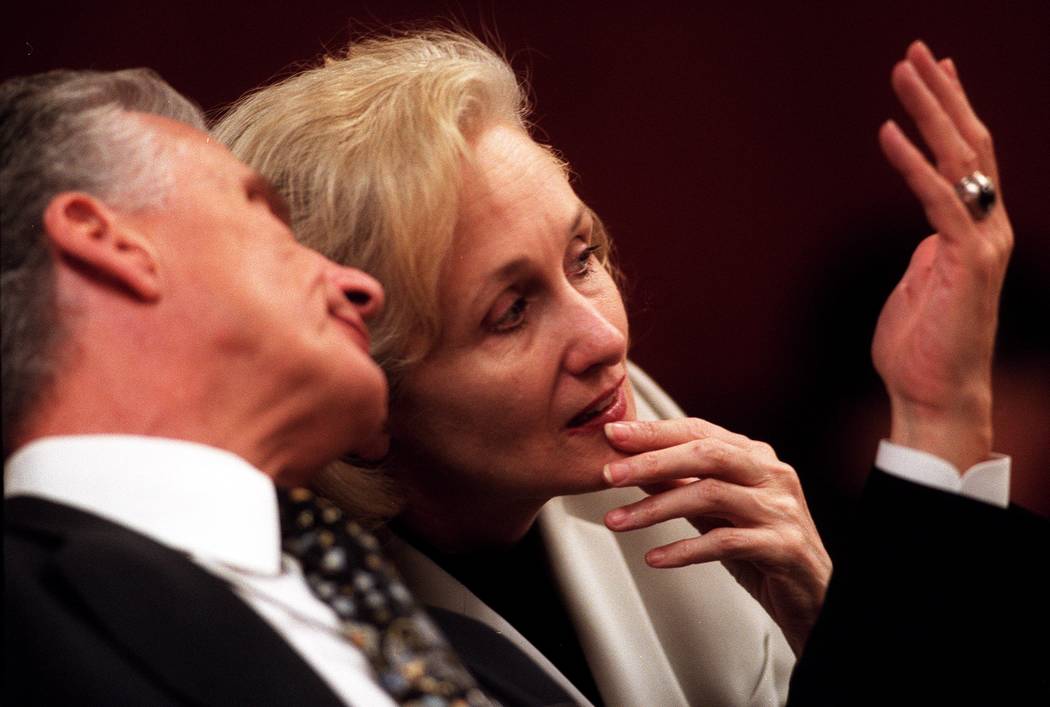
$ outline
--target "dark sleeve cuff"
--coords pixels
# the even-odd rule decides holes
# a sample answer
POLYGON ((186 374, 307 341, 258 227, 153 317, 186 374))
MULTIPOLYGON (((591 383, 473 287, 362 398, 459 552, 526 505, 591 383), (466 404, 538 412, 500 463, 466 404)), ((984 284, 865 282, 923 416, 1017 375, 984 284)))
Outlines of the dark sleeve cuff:
POLYGON ((1047 607, 1050 590, 1045 576, 1050 555, 1050 523, 1016 507, 999 509, 979 501, 912 483, 875 469, 868 479, 852 534, 836 566, 822 612, 793 675, 789 704, 938 703, 1011 703, 1010 695, 1029 701, 1050 695, 1046 666, 1050 663, 1046 638, 1050 633, 1047 607))

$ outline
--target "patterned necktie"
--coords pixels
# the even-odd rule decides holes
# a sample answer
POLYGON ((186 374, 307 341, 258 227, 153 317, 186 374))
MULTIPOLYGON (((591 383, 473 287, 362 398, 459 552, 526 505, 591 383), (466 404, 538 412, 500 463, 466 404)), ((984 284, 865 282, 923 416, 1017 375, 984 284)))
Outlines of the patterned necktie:
POLYGON ((340 621, 343 634, 369 658, 383 688, 400 704, 415 707, 477 707, 498 705, 485 696, 436 628, 401 582, 392 565, 382 556, 377 539, 353 521, 347 520, 339 508, 305 489, 278 489, 283 550, 299 561, 312 592, 334 610, 340 621))

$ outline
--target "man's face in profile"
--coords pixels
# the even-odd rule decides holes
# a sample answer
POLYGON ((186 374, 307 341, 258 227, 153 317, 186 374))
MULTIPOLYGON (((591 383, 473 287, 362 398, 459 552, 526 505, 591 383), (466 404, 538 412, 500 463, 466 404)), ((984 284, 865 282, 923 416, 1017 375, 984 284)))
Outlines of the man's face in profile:
POLYGON ((344 451, 374 453, 386 415, 387 386, 385 376, 369 356, 369 339, 363 317, 377 312, 382 298, 380 285, 359 271, 338 266, 297 242, 287 224, 283 203, 260 177, 205 134, 158 116, 138 115, 161 139, 168 142, 174 185, 163 207, 128 216, 153 236, 166 294, 187 320, 172 336, 190 336, 201 354, 196 360, 214 361, 221 385, 242 391, 261 407, 257 416, 283 411, 308 418, 322 447, 339 437, 339 448, 320 453, 331 456, 344 451), (371 295, 371 306, 353 306, 346 296, 363 292, 371 295))

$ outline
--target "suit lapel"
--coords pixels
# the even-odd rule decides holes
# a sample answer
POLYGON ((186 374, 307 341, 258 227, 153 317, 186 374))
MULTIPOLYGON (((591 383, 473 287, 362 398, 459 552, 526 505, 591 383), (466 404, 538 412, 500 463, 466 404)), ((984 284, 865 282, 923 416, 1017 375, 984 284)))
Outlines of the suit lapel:
POLYGON ((339 705, 343 704, 294 650, 224 583, 182 555, 126 528, 77 510, 34 498, 18 498, 5 503, 8 527, 49 535, 59 543, 51 559, 51 570, 80 600, 108 638, 125 650, 131 662, 189 702, 206 705, 251 704, 339 705))

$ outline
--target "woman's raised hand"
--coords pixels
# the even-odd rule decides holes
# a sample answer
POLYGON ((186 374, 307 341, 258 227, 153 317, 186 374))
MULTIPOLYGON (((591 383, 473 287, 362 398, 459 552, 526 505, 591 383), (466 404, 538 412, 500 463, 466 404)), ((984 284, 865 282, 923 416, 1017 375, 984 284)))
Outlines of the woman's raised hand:
POLYGON ((615 449, 633 456, 606 465, 604 475, 611 486, 641 486, 652 495, 640 501, 608 512, 604 522, 613 531, 635 530, 678 517, 688 520, 703 533, 648 551, 645 561, 653 567, 668 568, 719 560, 779 624, 795 653, 799 655, 822 606, 832 566, 812 520, 798 478, 793 468, 779 460, 771 447, 702 420, 688 419, 612 423, 606 426, 606 436, 615 449))
POLYGON ((924 43, 914 42, 892 72, 892 85, 936 161, 932 164, 892 120, 885 123, 878 134, 885 157, 899 171, 924 208, 935 233, 920 243, 903 278, 888 298, 880 316, 872 346, 873 361, 889 393, 892 410, 891 441, 935 454, 953 463, 961 472, 988 457, 992 442, 991 405, 991 366, 1000 292, 1013 242, 1013 233, 1000 197, 983 218, 980 210, 972 215, 955 190, 961 179, 980 171, 999 189, 999 176, 990 134, 973 112, 951 59, 937 61, 924 43))

